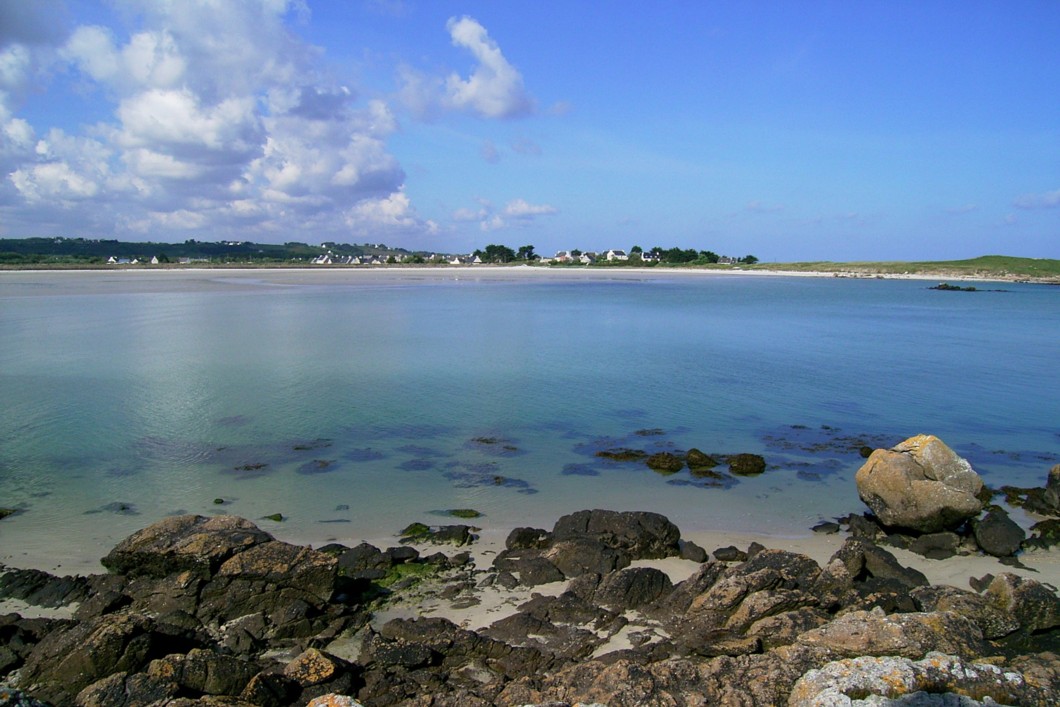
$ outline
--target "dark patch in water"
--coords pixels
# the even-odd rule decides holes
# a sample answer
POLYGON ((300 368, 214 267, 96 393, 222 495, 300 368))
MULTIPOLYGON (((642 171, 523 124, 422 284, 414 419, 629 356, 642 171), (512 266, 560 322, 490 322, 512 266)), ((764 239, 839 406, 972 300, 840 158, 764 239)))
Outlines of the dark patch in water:
POLYGON ((96 514, 106 512, 129 516, 140 515, 134 504, 126 502, 119 502, 115 501, 104 505, 96 509, 90 510, 85 512, 86 515, 91 514, 96 514))
POLYGON ((143 472, 143 467, 130 467, 127 466, 123 467, 112 467, 105 472, 108 477, 119 478, 125 478, 134 476, 143 472))
POLYGON ((249 423, 251 418, 245 415, 233 415, 220 418, 215 421, 215 426, 232 428, 245 426, 249 423))
POLYGON ((435 439, 455 436, 456 428, 441 425, 423 424, 410 424, 408 425, 377 426, 362 431, 360 435, 363 439, 410 439, 414 440, 427 439, 435 439))
POLYGON ((457 488, 494 487, 515 488, 518 492, 530 494, 537 493, 525 480, 508 477, 497 473, 498 465, 494 462, 463 462, 455 461, 446 464, 446 470, 443 474, 446 478, 452 481, 457 488))
POLYGON ((387 458, 384 453, 371 448, 363 448, 359 449, 353 449, 343 455, 343 459, 354 462, 365 462, 381 460, 387 458))
POLYGON ((513 440, 501 437, 489 436, 481 436, 473 438, 464 444, 465 448, 475 450, 485 454, 501 457, 511 457, 526 454, 526 452, 520 449, 513 440))
POLYGON ((316 438, 318 439, 295 442, 292 446, 292 450, 297 452, 314 451, 330 448, 334 442, 330 439, 324 438, 316 438))
MULTIPOLYGON (((1060 455, 1054 453, 1031 450, 1016 451, 999 449, 989 450, 976 443, 971 443, 954 447, 954 451, 968 460, 979 473, 985 472, 979 467, 994 464, 1008 466, 1019 466, 1033 468, 1051 466, 1060 462, 1060 455)), ((1043 479, 1045 473, 1049 470, 1043 469, 1043 479)))
POLYGON ((348 519, 322 519, 317 521, 318 523, 325 524, 331 524, 348 523, 352 522, 348 519))
POLYGON ((568 463, 563 468, 561 474, 566 475, 591 476, 600 476, 600 471, 594 467, 588 464, 578 463, 568 463))
POLYGON ((859 459, 861 447, 880 448, 889 448, 903 439, 897 435, 872 434, 868 433, 846 434, 840 429, 826 425, 811 427, 803 425, 790 425, 766 432, 760 436, 767 449, 782 451, 797 451, 817 455, 824 453, 837 453, 859 459))
POLYGON ((304 463, 297 468, 297 473, 304 475, 313 475, 333 472, 341 467, 334 460, 330 460, 314 459, 314 460, 304 463))
POLYGON ((720 478, 678 478, 668 479, 666 483, 674 486, 689 487, 708 489, 729 489, 736 485, 737 479, 727 475, 720 478))
POLYGON ((347 504, 338 504, 335 509, 335 511, 348 511, 351 507, 347 504))
POLYGON ((406 471, 424 471, 432 469, 436 466, 436 462, 429 459, 410 459, 398 465, 397 468, 406 471))

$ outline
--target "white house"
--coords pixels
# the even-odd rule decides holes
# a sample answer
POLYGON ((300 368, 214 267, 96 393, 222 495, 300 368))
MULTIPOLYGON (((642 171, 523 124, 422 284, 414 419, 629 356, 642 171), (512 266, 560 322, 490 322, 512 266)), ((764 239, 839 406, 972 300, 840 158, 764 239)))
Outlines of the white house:
POLYGON ((606 256, 607 261, 627 261, 630 257, 622 250, 617 250, 613 249, 607 251, 606 256))

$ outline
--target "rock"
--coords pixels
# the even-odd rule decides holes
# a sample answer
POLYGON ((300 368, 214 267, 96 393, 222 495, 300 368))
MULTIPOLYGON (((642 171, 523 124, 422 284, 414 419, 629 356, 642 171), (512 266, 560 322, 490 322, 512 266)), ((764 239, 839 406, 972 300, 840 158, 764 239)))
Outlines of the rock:
POLYGON ((710 469, 718 465, 718 461, 712 457, 708 455, 696 448, 691 448, 685 455, 685 461, 690 469, 710 469))
POLYGON ((83 577, 58 577, 37 569, 4 569, 0 575, 0 598, 9 598, 21 600, 33 606, 46 607, 58 607, 85 600, 90 594, 89 582, 83 577))
POLYGON ((510 565, 505 565, 508 570, 517 573, 520 583, 527 586, 535 586, 565 580, 564 573, 554 564, 546 558, 538 556, 515 559, 510 565))
POLYGON ((669 452, 659 452, 648 457, 645 462, 648 467, 655 471, 667 474, 675 473, 684 468, 684 460, 669 452))
POLYGON ((1052 467, 1048 473, 1045 491, 1045 501, 1058 513, 1060 513, 1060 463, 1052 467))
POLYGON ((926 558, 938 560, 945 559, 956 555, 962 539, 955 533, 947 531, 942 532, 924 534, 915 538, 908 544, 907 549, 926 558))
POLYGON ((658 569, 646 567, 624 569, 618 572, 608 574, 603 577, 593 596, 595 603, 616 612, 620 612, 640 607, 655 602, 673 590, 673 585, 668 576, 658 569))
POLYGON ((716 549, 713 553, 714 558, 723 562, 738 562, 745 561, 748 557, 747 553, 738 549, 734 546, 727 546, 725 547, 716 549))
POLYGON ((799 645, 826 649, 830 654, 845 657, 874 656, 900 656, 918 660, 931 651, 938 651, 970 659, 987 654, 982 632, 971 619, 949 612, 886 614, 879 608, 868 611, 854 611, 844 614, 822 627, 808 631, 797 638, 799 645))
POLYGON ((958 456, 935 436, 917 435, 889 450, 877 449, 858 471, 855 478, 860 497, 884 525, 928 533, 953 528, 979 513, 983 505, 977 497, 983 487, 982 480, 965 460, 958 456))
POLYGON ((1013 555, 1020 550, 1021 544, 1026 538, 1026 532, 1017 524, 1000 508, 994 508, 987 515, 973 524, 974 534, 976 541, 985 553, 998 557, 1005 557, 1013 555))
POLYGON ((702 563, 708 561, 708 555, 705 549, 693 542, 683 539, 679 541, 679 556, 683 559, 698 563, 702 563))
POLYGON ((291 586, 308 593, 323 602, 329 601, 335 589, 337 559, 330 555, 305 547, 296 546, 277 541, 272 541, 256 545, 235 555, 218 568, 216 576, 220 578, 230 578, 242 581, 258 581, 279 586, 291 586))
POLYGON ((412 523, 399 533, 402 543, 421 542, 429 542, 437 544, 453 544, 459 546, 471 543, 476 537, 472 532, 479 529, 466 525, 444 525, 431 527, 421 523, 412 523))
POLYGON ((252 663, 234 656, 220 654, 214 651, 202 649, 193 649, 185 655, 172 654, 150 662, 146 674, 160 684, 174 684, 183 690, 201 694, 218 695, 239 695, 260 668, 252 663))
POLYGON ((633 559, 656 559, 679 555, 680 530, 664 516, 649 512, 620 512, 604 510, 584 510, 559 518, 553 530, 554 541, 559 541, 580 537, 595 538, 611 548, 622 551, 633 559))
POLYGON ((814 533, 830 535, 839 533, 840 526, 837 522, 823 521, 813 526, 811 529, 814 533))
POLYGON ((338 658, 311 647, 289 662, 283 669, 284 676, 292 680, 304 688, 332 681, 342 672, 347 669, 345 662, 338 658))
POLYGON ((28 656, 20 677, 22 685, 32 685, 34 694, 46 701, 61 705, 70 704, 73 696, 92 683, 119 672, 134 673, 144 667, 152 652, 161 648, 167 639, 155 631, 154 621, 139 614, 111 614, 50 633, 41 640, 28 656))
POLYGON ((766 469, 766 464, 764 458, 759 455, 747 453, 740 453, 728 457, 728 463, 730 472, 734 474, 743 476, 756 475, 763 473, 766 469))
POLYGON ((542 549, 548 547, 552 540, 552 533, 543 529, 520 527, 512 530, 509 534, 506 540, 505 546, 507 550, 530 549, 542 549))
POLYGON ((361 703, 351 697, 347 696, 330 693, 330 694, 320 696, 315 698, 308 702, 306 707, 363 707, 361 703))
POLYGON ((0 686, 0 707, 52 707, 34 698, 21 691, 4 686, 0 686))
POLYGON ((1014 616, 993 605, 982 595, 950 586, 927 586, 914 588, 910 593, 921 612, 951 611, 972 619, 978 626, 988 640, 998 639, 1010 634, 1019 629, 1020 623, 1014 616))
POLYGON ((832 557, 830 561, 837 560, 842 561, 850 575, 857 581, 864 581, 866 577, 894 581, 906 590, 929 584, 926 576, 917 570, 905 567, 899 563, 892 553, 867 542, 849 537, 844 544, 832 557))
POLYGON ((544 557, 556 567, 568 579, 587 573, 606 574, 615 570, 624 568, 631 563, 628 555, 605 544, 591 537, 577 537, 556 542, 545 553, 544 557))
POLYGON ((1060 600, 1055 591, 1034 580, 1020 577, 1011 573, 1002 573, 993 579, 984 595, 990 605, 1012 616, 1019 622, 1021 630, 1027 633, 1033 633, 1053 629, 1060 625, 1060 600))
POLYGON ((809 671, 796 682, 788 701, 789 707, 824 707, 834 705, 869 704, 866 698, 876 696, 886 698, 886 702, 871 702, 876 704, 929 705, 1011 704, 1026 705, 1049 705, 1055 696, 1028 683, 1022 675, 985 663, 976 663, 954 656, 934 652, 917 661, 896 657, 860 657, 831 662, 820 668, 809 671), (932 701, 929 697, 952 696, 950 701, 932 701))
POLYGON ((145 576, 160 578, 174 573, 190 571, 203 578, 208 578, 230 557, 253 546, 272 540, 272 537, 245 519, 224 515, 209 518, 195 515, 184 515, 167 518, 137 532, 122 541, 102 560, 102 564, 111 571, 128 577, 145 576))
POLYGON ((75 704, 79 707, 131 707, 135 705, 147 705, 163 701, 176 696, 180 687, 174 683, 164 681, 143 673, 129 674, 121 672, 109 676, 86 687, 75 697, 75 704))

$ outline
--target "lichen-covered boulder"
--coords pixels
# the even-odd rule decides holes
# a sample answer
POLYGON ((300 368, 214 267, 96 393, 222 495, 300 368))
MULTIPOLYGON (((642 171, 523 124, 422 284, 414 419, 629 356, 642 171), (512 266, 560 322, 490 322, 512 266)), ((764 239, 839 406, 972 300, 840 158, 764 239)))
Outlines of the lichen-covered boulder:
POLYGON ((102 560, 102 564, 112 572, 130 577, 143 576, 162 578, 174 573, 190 571, 202 578, 208 578, 230 557, 251 547, 272 540, 272 536, 258 528, 248 520, 234 516, 207 517, 195 515, 183 515, 167 518, 137 532, 122 541, 102 560))
POLYGON ((983 508, 977 496, 983 488, 983 481, 967 461, 957 455, 936 436, 917 435, 888 450, 876 449, 857 473, 855 478, 859 495, 884 525, 930 533, 952 528, 977 515, 983 508))
POLYGON ((1003 670, 995 665, 967 661, 940 653, 932 653, 918 661, 897 657, 860 657, 836 661, 810 671, 797 681, 788 700, 789 707, 836 707, 840 705, 865 704, 859 701, 871 696, 879 696, 887 699, 873 704, 989 704, 1050 705, 1054 696, 1030 684, 1017 672, 1003 670), (926 693, 923 697, 952 695, 955 700, 934 702, 918 700, 918 693, 926 693))

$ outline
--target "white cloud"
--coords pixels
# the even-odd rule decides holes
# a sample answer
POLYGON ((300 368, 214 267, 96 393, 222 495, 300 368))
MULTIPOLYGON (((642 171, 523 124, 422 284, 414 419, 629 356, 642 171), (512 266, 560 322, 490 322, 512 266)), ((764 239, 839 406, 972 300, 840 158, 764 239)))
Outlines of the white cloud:
POLYGON ((537 205, 530 204, 523 199, 516 199, 509 202, 504 209, 504 215, 516 218, 530 218, 541 215, 548 215, 557 213, 557 209, 550 205, 545 204, 537 205))
MULTIPOLYGON (((264 0, 221 2, 214 0, 113 0, 129 27, 80 26, 67 36, 50 35, 58 49, 52 56, 69 67, 84 97, 110 108, 110 116, 73 136, 54 130, 38 141, 33 124, 15 114, 14 100, 35 83, 41 64, 24 45, 0 43, 0 171, 0 219, 9 224, 47 224, 62 233, 90 232, 121 236, 122 232, 148 233, 157 238, 203 228, 218 237, 286 239, 292 232, 311 231, 325 238, 380 230, 425 235, 438 232, 437 224, 421 218, 403 190, 405 174, 386 142, 399 126, 389 106, 382 99, 360 100, 355 89, 330 80, 321 67, 320 51, 302 42, 287 26, 309 13, 302 0, 264 0)), ((3 26, 0 41, 11 33, 3 26)))
POLYGON ((451 18, 447 24, 453 44, 469 50, 478 62, 470 76, 465 79, 454 73, 449 76, 446 82, 447 97, 449 104, 457 108, 470 110, 488 118, 510 118, 523 116, 533 112, 533 101, 524 86, 521 74, 505 58, 496 42, 490 38, 485 28, 472 18, 466 16, 459 19, 451 18))
POLYGON ((1029 194, 1025 194, 1015 198, 1012 204, 1018 208, 1027 209, 1052 208, 1060 207, 1060 189, 1043 193, 1029 194))

